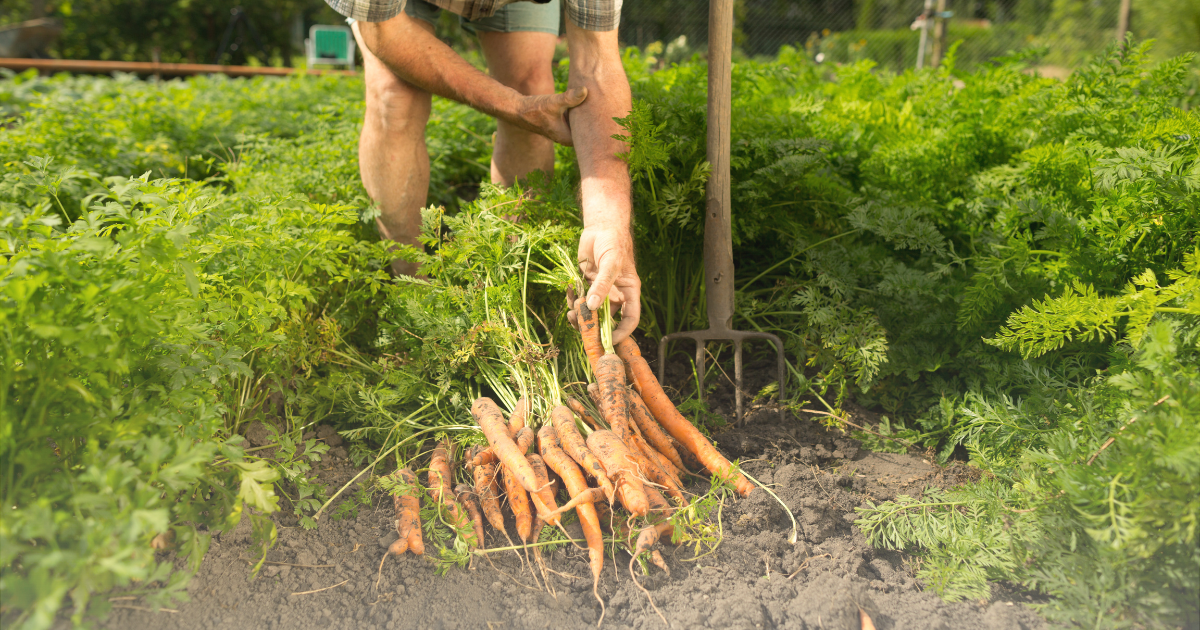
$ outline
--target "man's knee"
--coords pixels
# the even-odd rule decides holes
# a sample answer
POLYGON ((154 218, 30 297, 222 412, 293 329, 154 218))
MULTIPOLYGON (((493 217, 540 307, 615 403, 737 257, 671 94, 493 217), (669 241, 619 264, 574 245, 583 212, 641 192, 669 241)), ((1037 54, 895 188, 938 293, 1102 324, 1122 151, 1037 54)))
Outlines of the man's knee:
POLYGON ((429 119, 431 108, 431 95, 393 75, 386 78, 375 78, 367 81, 366 94, 366 106, 369 114, 383 125, 384 129, 389 132, 423 131, 429 119))
POLYGON ((507 85, 524 95, 553 94, 555 85, 551 68, 547 67, 534 67, 522 69, 512 72, 507 85))

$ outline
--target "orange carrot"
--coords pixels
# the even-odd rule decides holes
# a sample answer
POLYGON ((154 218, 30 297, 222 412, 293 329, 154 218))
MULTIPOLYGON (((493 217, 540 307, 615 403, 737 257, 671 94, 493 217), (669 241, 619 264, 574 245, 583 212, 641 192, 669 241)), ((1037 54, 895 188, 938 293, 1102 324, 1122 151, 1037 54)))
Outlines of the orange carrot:
POLYGON ((477 446, 472 450, 471 455, 467 460, 467 468, 472 468, 486 464, 490 464, 494 465, 499 462, 495 455, 494 451, 490 446, 486 447, 477 446))
POLYGON ((648 550, 659 541, 662 535, 671 536, 674 530, 673 525, 668 521, 665 520, 655 525, 652 525, 640 530, 636 544, 634 556, 635 558, 643 552, 648 550))
POLYGON ((607 500, 601 488, 589 488, 577 494, 568 502, 558 507, 547 516, 550 517, 557 517, 564 513, 576 508, 582 504, 594 504, 595 502, 607 500))
POLYGON ((519 449, 523 453, 528 453, 535 436, 534 432, 528 427, 522 427, 513 433, 513 437, 519 449))
POLYGON ((490 398, 482 397, 473 402, 472 415, 480 427, 503 467, 526 492, 530 493, 530 499, 539 512, 547 512, 551 511, 544 505, 540 505, 541 499, 536 495, 538 484, 532 468, 524 457, 524 451, 520 449, 508 432, 508 428, 498 407, 490 398))
POLYGON ((602 464, 610 477, 615 481, 616 494, 624 507, 634 516, 645 516, 648 511, 647 499, 643 485, 638 476, 636 465, 631 459, 628 449, 624 443, 614 432, 601 430, 592 433, 587 439, 587 446, 602 464))
POLYGON ((670 437, 666 434, 650 412, 639 394, 631 390, 627 392, 631 417, 645 439, 654 449, 670 461, 681 473, 687 470, 670 437))
MULTIPOLYGON (((544 505, 549 509, 545 512, 539 512, 536 516, 546 522, 553 524, 558 524, 560 519, 558 515, 557 506, 546 466, 540 455, 531 453, 525 457, 533 469, 539 485, 536 493, 544 505)), ((525 430, 529 430, 526 426, 525 430)))
POLYGON ((651 513, 669 514, 673 508, 656 488, 650 487, 645 488, 651 513))
POLYGON ((502 466, 502 472, 509 508, 513 514, 518 535, 522 541, 530 542, 530 538, 533 518, 530 506, 530 496, 517 480, 515 476, 507 466, 502 466))
POLYGON ((604 530, 613 533, 615 537, 621 540, 628 539, 630 531, 627 522, 622 519, 619 520, 615 518, 610 508, 610 504, 602 502, 598 502, 593 504, 604 530))
POLYGON ((581 335, 584 349, 594 375, 598 368, 598 361, 605 352, 601 341, 599 324, 596 312, 588 308, 585 299, 581 298, 576 301, 577 322, 581 335))
POLYGON ((596 374, 596 383, 590 384, 587 388, 600 413, 601 418, 607 423, 611 430, 628 443, 630 435, 633 431, 629 417, 624 375, 623 363, 616 354, 606 354, 599 359, 596 374))
POLYGON ((570 410, 580 417, 587 425, 593 429, 600 429, 602 428, 588 412, 586 408, 581 401, 573 397, 568 397, 564 400, 570 410))
POLYGON ((598 485, 603 489, 610 502, 614 500, 615 490, 604 467, 589 449, 576 427, 574 418, 570 410, 560 405, 554 408, 551 413, 551 421, 564 450, 582 469, 589 476, 596 480, 598 485))
POLYGON ((719 475, 732 481, 741 495, 746 496, 756 488, 734 468, 690 422, 682 416, 671 402, 654 376, 645 360, 633 352, 637 345, 626 339, 617 346, 618 355, 630 365, 635 377, 635 384, 647 407, 663 428, 696 456, 710 473, 719 475))
POLYGON ((670 575, 670 570, 664 559, 658 550, 652 550, 651 555, 651 562, 665 572, 669 578, 670 575))
POLYGON ((597 362, 596 377, 597 383, 588 386, 588 391, 600 409, 602 417, 607 421, 612 430, 624 443, 628 450, 630 460, 636 467, 640 479, 664 486, 671 496, 686 504, 686 499, 682 493, 680 483, 652 457, 643 452, 652 450, 635 431, 629 418, 628 390, 625 385, 624 364, 619 357, 613 354, 604 354, 597 362))
MULTIPOLYGON (((453 524, 456 530, 461 533, 470 531, 472 526, 469 519, 455 500, 451 487, 452 477, 450 471, 450 453, 452 446, 447 438, 434 448, 430 463, 428 475, 429 485, 428 492, 435 502, 443 504, 449 513, 453 524)), ((469 546, 475 547, 472 543, 468 540, 469 546)))
POLYGON ((527 399, 523 397, 516 402, 512 412, 509 417, 508 425, 510 434, 515 435, 519 429, 526 427, 526 421, 529 410, 529 403, 527 399))
POLYGON ((630 461, 634 463, 641 474, 640 478, 662 487, 670 496, 676 499, 683 505, 687 505, 688 501, 682 493, 682 489, 677 480, 668 473, 656 462, 646 455, 647 450, 653 451, 644 442, 640 442, 640 438, 634 436, 635 447, 629 449, 630 461))
POLYGON ((669 436, 672 443, 680 457, 686 466, 681 472, 687 472, 699 470, 705 470, 704 466, 699 460, 696 455, 686 448, 677 440, 673 436, 669 436))
POLYGON ((474 468, 475 491, 480 501, 482 510, 488 521, 495 529, 505 533, 504 519, 500 509, 498 497, 499 493, 499 488, 495 479, 496 475, 495 467, 491 464, 484 464, 474 468))
POLYGON ((455 488, 455 495, 458 502, 466 507, 472 522, 477 543, 479 548, 484 548, 484 538, 483 519, 476 495, 468 484, 458 484, 455 488))
POLYGON ((449 461, 451 446, 447 440, 442 440, 436 445, 431 456, 428 473, 428 492, 435 502, 443 502, 445 498, 452 496, 450 483, 452 479, 451 470, 449 461))
POLYGON ((394 497, 394 506, 396 513, 396 528, 399 538, 389 546, 388 553, 395 555, 401 555, 406 551, 410 551, 416 555, 423 555, 424 547, 421 534, 419 501, 416 495, 419 490, 419 486, 415 475, 407 468, 397 470, 393 475, 398 481, 402 481, 407 488, 399 494, 394 497))
POLYGON ((667 458, 652 447, 639 435, 634 435, 634 441, 643 456, 658 467, 667 477, 673 483, 669 484, 673 486, 678 490, 682 490, 683 486, 679 471, 667 458))
MULTIPOLYGON (((539 450, 547 465, 561 477, 573 502, 577 498, 598 489, 589 488, 581 470, 562 449, 558 434, 554 427, 544 426, 538 432, 538 440, 539 450)), ((604 604, 598 593, 598 584, 603 567, 604 557, 604 546, 599 517, 594 503, 579 503, 575 508, 587 543, 591 570, 593 574, 593 593, 603 608, 604 604)), ((555 413, 564 413, 569 416, 569 411, 561 406, 552 411, 552 419, 555 413)))

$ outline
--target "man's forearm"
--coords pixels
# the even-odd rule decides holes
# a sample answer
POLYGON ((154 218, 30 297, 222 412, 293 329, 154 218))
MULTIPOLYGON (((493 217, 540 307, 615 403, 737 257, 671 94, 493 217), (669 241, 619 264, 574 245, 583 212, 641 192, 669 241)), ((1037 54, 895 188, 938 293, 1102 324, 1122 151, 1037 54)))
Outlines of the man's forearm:
POLYGON ((616 155, 626 149, 625 145, 611 137, 624 131, 612 118, 627 116, 631 108, 631 94, 616 41, 616 31, 601 33, 586 31, 568 22, 567 32, 571 55, 569 87, 587 87, 588 99, 570 112, 571 132, 582 176, 581 191, 584 227, 618 227, 628 230, 631 214, 630 182, 627 165, 616 155))
POLYGON ((478 70, 432 34, 420 27, 414 19, 395 19, 380 23, 356 22, 365 45, 400 78, 426 91, 467 105, 489 115, 508 120, 515 115, 521 95, 478 70))

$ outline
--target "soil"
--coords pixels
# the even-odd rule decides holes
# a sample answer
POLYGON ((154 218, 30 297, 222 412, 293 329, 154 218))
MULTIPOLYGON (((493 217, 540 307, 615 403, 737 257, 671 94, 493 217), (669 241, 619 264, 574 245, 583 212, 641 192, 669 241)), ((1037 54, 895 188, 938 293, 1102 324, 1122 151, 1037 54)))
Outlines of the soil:
MULTIPOLYGON (((755 491, 747 499, 727 500, 719 514, 724 536, 716 552, 693 561, 693 550, 659 545, 671 574, 655 568, 638 577, 672 627, 860 629, 860 607, 879 628, 1032 630, 1047 627, 1019 590, 995 586, 990 600, 947 604, 915 580, 914 560, 904 554, 871 548, 854 523, 856 505, 963 483, 972 475, 966 466, 937 467, 918 454, 877 453, 862 449, 857 441, 822 426, 816 417, 755 404, 743 424, 715 435, 718 446, 730 459, 740 458, 747 472, 772 489, 794 514, 800 530, 796 544, 788 543, 792 520, 767 492, 755 491)), ((258 579, 250 579, 250 533, 247 524, 214 540, 201 568, 187 589, 190 599, 170 612, 117 608, 102 626, 110 628, 195 630, 215 628, 352 628, 366 630, 422 628, 594 628, 601 611, 593 596, 585 552, 569 546, 546 554, 546 579, 513 551, 496 552, 440 577, 427 557, 388 558, 376 589, 377 567, 395 536, 391 500, 382 498, 353 518, 336 521, 324 517, 316 530, 307 531, 280 517, 279 539, 258 579)), ((607 556, 599 593, 607 605, 605 628, 662 628, 663 622, 628 575, 629 554, 619 551, 616 560, 607 556)), ((338 488, 357 472, 344 457, 344 448, 320 465, 321 480, 338 488)), ((755 392, 773 378, 767 362, 747 364, 747 390, 755 392)), ((710 399, 711 410, 732 417, 731 386, 722 382, 710 399)), ((510 543, 489 526, 487 544, 496 548, 510 543)), ((691 491, 702 494, 708 484, 696 482, 691 491)), ((668 382, 684 382, 685 375, 677 372, 668 382)))

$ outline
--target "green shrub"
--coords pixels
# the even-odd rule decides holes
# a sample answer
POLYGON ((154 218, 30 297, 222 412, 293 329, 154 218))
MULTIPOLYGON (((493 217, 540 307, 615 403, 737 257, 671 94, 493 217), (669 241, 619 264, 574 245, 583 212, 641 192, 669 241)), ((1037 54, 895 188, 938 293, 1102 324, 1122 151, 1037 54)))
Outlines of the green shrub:
MULTIPOLYGON (((6 623, 45 628, 68 600, 76 622, 107 609, 108 602, 90 597, 117 587, 147 594, 154 605, 182 596, 190 572, 174 573, 172 561, 156 557, 153 544, 173 547, 196 570, 213 532, 230 529, 246 514, 263 546, 274 541, 274 525, 264 515, 282 506, 308 522, 324 491, 308 479, 309 462, 325 449, 301 435, 339 400, 338 380, 376 378, 347 338, 369 347, 376 334, 375 302, 385 292, 387 252, 361 220, 368 203, 358 181, 354 148, 361 114, 361 82, 340 79, 234 80, 211 78, 157 84, 121 79, 22 76, 0 89, 19 116, 0 141, 4 172, 0 187, 0 328, 5 339, 0 379, 0 456, 7 509, 0 527, 0 579, 6 623), (240 434, 253 419, 272 425, 280 449, 246 451, 240 434)), ((432 140, 459 148, 437 172, 435 199, 456 200, 456 183, 477 181, 484 144, 468 133, 480 115, 441 104, 430 132, 432 140)))

